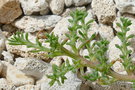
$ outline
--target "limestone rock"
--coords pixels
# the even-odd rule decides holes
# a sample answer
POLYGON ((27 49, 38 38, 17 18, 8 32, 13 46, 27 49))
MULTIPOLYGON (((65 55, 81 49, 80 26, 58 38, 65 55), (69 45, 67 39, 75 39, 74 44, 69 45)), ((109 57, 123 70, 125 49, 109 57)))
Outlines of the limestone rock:
POLYGON ((60 66, 62 63, 63 58, 60 56, 56 57, 54 57, 51 61, 50 63, 51 65, 56 64, 54 65, 60 66))
POLYGON ((50 3, 50 8, 53 14, 57 14, 58 15, 62 13, 64 9, 64 0, 51 0, 50 3))
POLYGON ((35 77, 37 79, 39 79, 43 77, 47 71, 49 67, 50 68, 51 67, 50 64, 48 64, 42 61, 42 60, 31 58, 16 58, 16 61, 14 65, 16 68, 20 70, 27 75, 35 77))
POLYGON ((0 57, 1 55, 1 54, 5 47, 5 39, 6 39, 1 30, 0 28, 0 57))
POLYGON ((3 66, 2 62, 0 60, 0 74, 2 72, 3 66))
POLYGON ((116 8, 114 3, 113 0, 93 0, 92 3, 92 8, 98 19, 98 21, 104 24, 112 23, 114 20, 116 16, 116 8))
POLYGON ((61 18, 60 16, 54 15, 47 15, 43 16, 25 16, 15 22, 15 26, 19 28, 20 29, 24 29, 25 32, 34 32, 46 29, 46 30, 50 30, 50 29, 54 28, 57 23, 61 18))
POLYGON ((14 63, 14 55, 8 52, 4 51, 2 53, 3 57, 4 55, 4 60, 12 64, 14 63))
MULTIPOLYGON (((7 51, 13 54, 19 55, 23 57, 33 57, 45 60, 46 62, 48 60, 46 56, 45 58, 44 54, 46 54, 46 52, 43 52, 33 53, 29 51, 34 50, 33 48, 28 48, 24 45, 17 45, 19 46, 10 45, 9 46, 8 41, 6 41, 6 47, 7 51)), ((29 40, 34 43, 35 43, 35 41, 36 37, 30 34, 29 35, 29 40)), ((43 46, 47 47, 50 46, 46 43, 42 43, 43 46)))
POLYGON ((16 86, 19 86, 28 84, 32 84, 33 86, 34 82, 34 79, 32 77, 28 76, 27 76, 22 72, 20 71, 15 67, 9 63, 4 61, 2 61, 3 64, 2 75, 4 78, 5 76, 9 83, 10 83, 16 86))
POLYGON ((101 24, 99 28, 99 34, 100 34, 102 38, 107 39, 109 41, 111 41, 114 37, 113 29, 109 26, 101 24))
POLYGON ((92 0, 73 0, 75 5, 76 6, 80 6, 85 5, 91 3, 92 0))
MULTIPOLYGON (((120 57, 119 56, 121 55, 121 51, 117 48, 116 48, 115 44, 116 46, 116 44, 121 45, 121 41, 120 40, 116 35, 111 42, 109 44, 108 51, 107 52, 110 63, 111 62, 119 60, 118 61, 120 60, 121 61, 120 57)), ((130 45, 128 48, 128 49, 132 50, 132 53, 134 53, 133 49, 130 45)))
POLYGON ((19 1, 17 0, 0 0, 0 23, 2 23, 7 24, 12 22, 22 14, 22 10, 21 10, 19 1))
POLYGON ((72 5, 79 6, 83 6, 88 4, 91 3, 92 0, 65 0, 65 5, 68 7, 72 5))
POLYGON ((48 8, 49 6, 46 0, 19 0, 21 3, 21 5, 25 15, 30 15, 36 12, 40 12, 41 16, 43 14, 47 14, 48 12, 48 8))
POLYGON ((41 90, 80 90, 81 80, 78 79, 76 75, 71 72, 69 72, 66 74, 67 80, 65 80, 65 83, 61 85, 61 86, 56 83, 51 87, 50 87, 48 83, 50 80, 47 81, 41 84, 41 90))
POLYGON ((0 78, 0 90, 15 90, 16 87, 13 85, 9 83, 8 82, 5 78, 0 78))
POLYGON ((124 68, 124 67, 120 61, 116 61, 113 65, 112 68, 114 71, 120 74, 122 74, 126 75, 127 73, 124 68))
POLYGON ((116 4, 117 9, 122 13, 126 13, 135 14, 135 0, 114 0, 116 4))
POLYGON ((56 34, 59 38, 59 42, 62 42, 65 38, 66 40, 66 38, 65 34, 68 33, 69 33, 68 28, 68 27, 70 24, 68 21, 68 19, 71 17, 65 17, 67 18, 62 18, 56 25, 52 32, 53 32, 55 36, 56 34))
POLYGON ((69 7, 73 4, 73 0, 65 0, 65 4, 68 8, 69 7))
POLYGON ((25 86, 21 86, 15 89, 16 90, 41 90, 40 87, 41 86, 33 85, 23 85, 25 86))
MULTIPOLYGON (((128 19, 131 20, 132 24, 130 26, 129 25, 130 31, 127 32, 127 36, 131 35, 131 34, 135 35, 135 21, 134 17, 128 16, 124 16, 128 19)), ((117 17, 114 22, 113 25, 113 27, 117 32, 121 31, 119 27, 115 24, 117 23, 121 23, 120 18, 121 17, 117 17)), ((131 41, 131 46, 135 51, 135 37, 129 40, 130 43, 131 41)))
POLYGON ((81 10, 86 11, 86 10, 85 6, 81 7, 74 7, 68 8, 63 12, 62 16, 65 17, 69 16, 71 12, 75 11, 77 8, 77 10, 81 10))

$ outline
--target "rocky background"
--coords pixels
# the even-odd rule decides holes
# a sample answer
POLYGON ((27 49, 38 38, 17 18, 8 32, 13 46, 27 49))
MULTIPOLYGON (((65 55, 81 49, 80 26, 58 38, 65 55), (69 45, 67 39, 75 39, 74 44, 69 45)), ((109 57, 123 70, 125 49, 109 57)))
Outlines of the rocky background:
MULTIPOLYGON (((83 85, 81 80, 77 78, 77 76, 71 72, 66 74, 67 78, 68 78, 62 86, 56 84, 50 88, 48 83, 50 80, 44 75, 52 73, 51 66, 53 64, 59 65, 68 58, 71 59, 65 56, 53 58, 52 60, 44 57, 44 52, 34 54, 30 52, 31 48, 27 48, 26 46, 15 46, 9 45, 7 39, 11 37, 14 32, 19 31, 31 33, 29 39, 33 42, 35 42, 35 38, 39 38, 42 42, 45 38, 42 34, 45 33, 54 32, 54 34, 59 36, 59 41, 65 38, 64 34, 68 32, 68 27, 69 23, 68 21, 70 12, 76 10, 76 9, 88 11, 88 15, 86 21, 90 19, 95 19, 95 21, 92 25, 90 31, 90 35, 95 32, 99 34, 102 38, 105 38, 110 41, 109 48, 107 55, 110 61, 116 61, 113 66, 113 69, 117 72, 123 74, 127 74, 119 59, 119 55, 122 53, 115 46, 115 44, 122 44, 117 36, 116 38, 116 34, 119 29, 116 25, 116 22, 119 22, 120 17, 123 16, 129 18, 134 23, 130 26, 131 30, 128 34, 135 34, 135 0, 0 0, 0 60, 1 58, 0 65, 0 90, 81 90, 94 90, 89 87, 85 85, 83 85)), ((131 56, 133 61, 135 61, 135 38, 131 39, 132 46, 128 48, 132 49, 133 53, 131 56)), ((107 90, 130 90, 128 86, 123 86, 122 89, 113 86, 113 89, 110 86, 107 90)), ((82 55, 88 54, 86 50, 82 51, 82 55)), ((47 43, 43 43, 43 45, 47 46, 47 43)), ((71 47, 64 46, 69 49, 71 47)), ((94 89, 97 90, 99 89, 94 89)))

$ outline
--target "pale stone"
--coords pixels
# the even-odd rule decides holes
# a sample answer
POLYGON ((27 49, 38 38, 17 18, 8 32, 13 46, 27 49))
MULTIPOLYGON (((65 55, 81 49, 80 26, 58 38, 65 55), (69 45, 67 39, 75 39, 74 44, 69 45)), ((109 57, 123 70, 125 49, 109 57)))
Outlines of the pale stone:
POLYGON ((1 30, 0 28, 0 57, 1 55, 1 54, 5 47, 5 39, 6 39, 1 30))
POLYGON ((50 68, 51 67, 50 64, 48 64, 42 61, 42 60, 31 58, 16 58, 16 61, 14 65, 16 68, 20 70, 24 73, 29 76, 32 76, 36 78, 37 79, 39 79, 43 77, 47 71, 49 67, 50 68))
POLYGON ((124 67, 120 61, 116 61, 113 65, 112 68, 114 71, 120 74, 122 74, 126 75, 127 73, 124 68, 124 67))
POLYGON ((72 5, 79 6, 83 6, 91 3, 92 0, 65 0, 65 5, 68 7, 72 5))
POLYGON ((49 80, 41 84, 41 90, 80 90, 80 86, 82 82, 81 80, 77 78, 77 77, 74 73, 70 72, 69 71, 66 75, 67 79, 65 80, 64 84, 61 85, 61 86, 56 83, 55 83, 51 88, 48 83, 50 80, 48 79, 49 80))
MULTIPOLYGON (((15 45, 11 45, 7 44, 10 42, 8 41, 6 41, 6 47, 7 51, 14 54, 19 55, 23 57, 33 57, 45 60, 46 62, 48 59, 49 58, 45 57, 45 54, 47 54, 47 52, 43 52, 33 53, 29 51, 34 50, 36 49, 32 48, 27 48, 27 46, 23 45, 13 46, 15 45)), ((35 43, 35 41, 36 37, 30 34, 29 35, 29 40, 34 43, 35 43)), ((48 48, 49 48, 49 44, 47 43, 42 43, 42 45, 48 48)))
POLYGON ((21 10, 19 1, 17 0, 0 0, 0 23, 8 24, 12 22, 22 14, 22 10, 21 10))
POLYGON ((80 7, 72 7, 68 8, 63 12, 62 16, 65 17, 69 16, 72 11, 73 13, 76 9, 79 10, 86 11, 86 7, 84 6, 80 7))
POLYGON ((51 0, 50 3, 50 8, 53 14, 57 14, 58 15, 62 13, 64 9, 64 0, 51 0))
POLYGON ((24 29, 25 32, 34 32, 42 30, 46 29, 44 30, 50 30, 55 27, 55 26, 57 23, 61 18, 60 16, 54 15, 46 15, 44 16, 25 16, 20 19, 19 19, 15 22, 15 26, 19 28, 20 29, 24 29))
POLYGON ((41 86, 35 85, 25 85, 23 86, 18 87, 14 90, 41 90, 40 87, 41 86))
POLYGON ((59 42, 61 42, 67 38, 65 35, 67 33, 69 33, 68 27, 70 24, 68 21, 68 19, 72 18, 70 17, 65 17, 67 18, 62 18, 56 25, 52 32, 53 32, 55 36, 56 34, 59 38, 59 42))
MULTIPOLYGON (((109 60, 109 62, 111 62, 119 60, 121 61, 120 55, 122 54, 120 50, 118 48, 117 49, 115 45, 117 44, 120 45, 122 44, 120 39, 116 36, 115 36, 111 42, 109 44, 107 53, 109 60)), ((128 46, 128 49, 133 51, 131 52, 134 53, 133 48, 130 46, 128 46)))
POLYGON ((42 13, 41 15, 44 14, 47 14, 48 12, 48 8, 49 6, 46 0, 19 0, 20 2, 25 15, 30 15, 36 12, 38 12, 42 13), (45 12, 43 13, 42 12, 45 12))
POLYGON ((50 63, 51 65, 56 64, 54 65, 60 66, 62 63, 63 58, 60 56, 56 57, 54 57, 51 61, 50 63))
POLYGON ((113 22, 116 16, 116 8, 114 3, 113 0, 93 0, 92 3, 92 8, 98 19, 98 21, 104 24, 108 24, 113 22))
POLYGON ((14 63, 14 55, 6 51, 3 51, 2 54, 4 56, 4 60, 12 64, 14 63))
POLYGON ((111 41, 114 37, 113 29, 109 26, 101 24, 99 28, 99 33, 101 37, 109 41, 111 41))
POLYGON ((3 77, 6 77, 7 81, 12 84, 16 86, 19 86, 28 84, 32 84, 33 86, 34 82, 34 78, 30 77, 31 76, 27 76, 22 72, 20 71, 15 67, 9 63, 4 61, 2 61, 3 65, 2 74, 3 77))
POLYGON ((135 14, 135 0, 114 0, 116 4, 117 9, 122 13, 126 13, 135 14))
POLYGON ((16 87, 8 82, 5 78, 0 78, 0 90, 15 90, 16 87))
POLYGON ((73 0, 76 7, 77 6, 81 6, 91 3, 92 0, 73 0))
MULTIPOLYGON (((135 35, 135 21, 134 17, 133 17, 129 15, 124 17, 128 18, 127 19, 131 20, 131 23, 133 23, 129 26, 130 30, 131 31, 128 31, 126 36, 128 36, 132 34, 135 35)), ((121 23, 120 18, 121 17, 117 17, 114 22, 113 24, 113 28, 118 32, 121 31, 120 28, 115 24, 117 23, 121 23)), ((135 37, 134 37, 128 41, 131 42, 131 46, 135 51, 135 37)))

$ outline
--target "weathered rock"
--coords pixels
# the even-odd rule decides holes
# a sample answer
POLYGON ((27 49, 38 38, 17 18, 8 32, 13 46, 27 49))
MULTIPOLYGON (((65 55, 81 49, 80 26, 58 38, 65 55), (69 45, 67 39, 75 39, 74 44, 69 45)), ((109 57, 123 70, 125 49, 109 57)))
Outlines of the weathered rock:
POLYGON ((64 9, 64 0, 51 0, 50 3, 50 8, 53 14, 57 14, 58 15, 62 13, 64 9))
POLYGON ((116 8, 114 3, 113 0, 101 0, 103 1, 99 0, 93 0, 92 3, 92 8, 98 19, 98 21, 104 24, 112 23, 114 20, 116 16, 116 8))
POLYGON ((127 73, 124 68, 124 67, 120 61, 116 61, 113 65, 112 68, 114 71, 120 74, 122 74, 126 75, 127 73))
POLYGON ((71 72, 69 72, 66 74, 67 80, 65 80, 65 83, 61 85, 61 86, 56 83, 51 87, 50 87, 48 83, 50 80, 47 81, 42 84, 41 85, 41 90, 80 90, 81 80, 78 79, 76 75, 71 72))
POLYGON ((126 13, 135 14, 135 0, 114 0, 116 4, 117 9, 122 13, 126 13))
POLYGON ((12 64, 14 64, 14 55, 8 52, 4 51, 2 53, 3 57, 4 55, 4 60, 12 64))
MULTIPOLYGON (((130 31, 127 32, 127 36, 131 35, 131 34, 135 35, 135 21, 134 17, 133 17, 129 15, 124 17, 128 18, 127 19, 131 20, 132 24, 129 26, 130 30, 130 31)), ((117 17, 114 22, 113 25, 114 29, 118 32, 121 31, 120 28, 115 24, 117 23, 121 23, 120 18, 121 17, 117 17)), ((129 40, 130 43, 131 41, 131 47, 134 48, 135 51, 135 37, 129 40)))
POLYGON ((65 0, 65 5, 68 7, 72 5, 79 6, 81 6, 91 3, 92 0, 65 0))
POLYGON ((65 38, 66 40, 66 38, 65 34, 69 32, 68 30, 68 26, 71 24, 68 22, 68 19, 71 17, 65 17, 67 18, 62 18, 56 25, 52 32, 53 32, 55 36, 56 34, 59 38, 59 42, 62 42, 65 38))
POLYGON ((46 30, 50 30, 50 29, 54 28, 57 23, 61 18, 60 16, 54 15, 48 15, 44 16, 25 16, 15 22, 15 26, 19 28, 20 29, 24 29, 25 32, 34 32, 46 29, 46 30))
POLYGON ((2 72, 3 66, 2 62, 0 60, 0 74, 2 72))
POLYGON ((0 90, 15 90, 16 87, 8 82, 5 78, 0 78, 0 90))
POLYGON ((62 63, 63 58, 60 56, 56 57, 54 57, 51 61, 50 63, 51 65, 56 64, 54 65, 60 66, 62 63))
POLYGON ((109 41, 111 41, 114 37, 113 29, 109 26, 101 24, 99 28, 99 33, 101 37, 108 40, 109 41))
POLYGON ((25 86, 21 86, 15 89, 16 90, 41 90, 40 87, 41 86, 33 85, 23 85, 25 86))
MULTIPOLYGON (((29 51, 34 50, 34 48, 28 48, 24 45, 17 45, 19 46, 10 45, 9 46, 8 41, 6 41, 6 45, 7 51, 14 54, 19 55, 23 57, 33 57, 45 60, 46 62, 48 59, 49 58, 45 57, 45 54, 47 54, 47 52, 43 52, 33 53, 29 51)), ((36 37, 30 34, 29 35, 29 40, 34 43, 35 43, 35 41, 36 37)), ((48 47, 50 46, 46 43, 42 43, 43 46, 48 47)))
POLYGON ((46 0, 19 0, 21 3, 21 5, 25 15, 30 15, 36 12, 40 12, 41 16, 43 14, 47 14, 48 12, 48 8, 49 6, 46 0))
POLYGON ((1 30, 0 28, 0 57, 1 55, 1 54, 5 47, 5 39, 6 39, 1 30))
POLYGON ((76 9, 79 10, 86 11, 86 10, 85 6, 81 7, 74 7, 68 8, 63 12, 62 16, 65 17, 69 16, 71 12, 75 11, 76 9))
POLYGON ((68 8, 69 7, 73 4, 73 0, 65 0, 65 4, 68 8))
POLYGON ((5 76, 9 83, 10 83, 16 86, 19 86, 28 84, 32 84, 33 86, 34 82, 34 79, 32 77, 28 76, 27 76, 22 72, 20 71, 15 67, 9 63, 4 61, 2 61, 3 64, 2 75, 4 78, 5 76))
POLYGON ((76 6, 80 6, 85 5, 91 3, 92 0, 73 0, 75 5, 76 6))
POLYGON ((51 67, 50 64, 48 64, 42 61, 42 60, 31 58, 16 58, 16 61, 14 65, 16 68, 20 70, 27 75, 35 77, 37 79, 39 79, 43 77, 47 71, 49 67, 50 68, 51 67))
POLYGON ((22 14, 22 10, 21 10, 19 1, 17 0, 0 0, 0 23, 2 23, 7 24, 12 22, 18 17, 22 14))
MULTIPOLYGON (((111 62, 119 60, 118 61, 120 60, 121 62, 120 54, 121 56, 121 52, 118 48, 117 49, 115 45, 117 44, 120 45, 122 44, 120 40, 116 35, 110 43, 109 42, 108 52, 107 50, 109 61, 111 62)), ((133 51, 133 48, 130 46, 127 48, 133 51)), ((133 52, 132 51, 132 53, 133 53, 133 52)))
POLYGON ((2 29, 3 32, 2 32, 6 38, 7 37, 8 37, 12 35, 17 29, 17 28, 10 24, 6 24, 4 25, 3 25, 1 29, 2 29))

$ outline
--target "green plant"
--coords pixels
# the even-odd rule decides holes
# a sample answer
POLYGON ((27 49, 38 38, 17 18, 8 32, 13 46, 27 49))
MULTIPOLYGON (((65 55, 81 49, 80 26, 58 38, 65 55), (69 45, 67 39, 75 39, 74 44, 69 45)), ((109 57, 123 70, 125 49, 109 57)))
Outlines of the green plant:
MULTIPOLYGON (((90 41, 94 40, 97 36, 96 32, 90 37, 88 37, 88 32, 90 28, 91 23, 95 20, 90 20, 86 23, 85 18, 87 17, 88 13, 84 11, 80 11, 76 10, 76 11, 71 13, 71 19, 69 19, 70 24, 71 24, 68 29, 69 29, 69 34, 66 34, 67 38, 60 43, 58 41, 59 37, 54 35, 53 33, 49 34, 46 34, 47 38, 45 41, 46 42, 50 43, 50 48, 44 47, 41 42, 37 39, 36 38, 36 43, 33 43, 29 41, 28 37, 28 33, 24 34, 19 32, 11 38, 9 40, 9 44, 12 45, 25 45, 29 48, 33 48, 37 49, 32 52, 38 52, 43 51, 48 53, 47 57, 51 57, 52 58, 58 56, 67 56, 72 58, 73 64, 71 65, 68 60, 60 66, 59 67, 55 65, 52 66, 53 71, 53 75, 47 75, 51 80, 50 84, 51 86, 56 82, 59 84, 64 83, 65 78, 66 80, 65 74, 70 71, 77 72, 83 78, 87 80, 94 81, 101 84, 110 84, 116 81, 122 80, 125 81, 131 81, 131 82, 135 81, 135 77, 134 75, 130 73, 127 75, 122 75, 117 73, 110 68, 114 64, 112 63, 107 63, 108 60, 106 56, 106 53, 109 42, 107 40, 103 39, 97 40, 97 41, 93 43, 90 41), (86 56, 82 56, 81 57, 80 52, 83 48, 88 50, 88 55, 86 56), (89 67, 89 68, 93 69, 93 72, 87 74, 84 70, 85 67, 89 67), (64 47, 65 44, 69 45, 72 49, 72 51, 70 51, 64 47), (80 40, 81 44, 79 47, 76 47, 76 42, 80 40)), ((127 36, 126 35, 126 34, 129 30, 128 26, 132 25, 131 24, 131 21, 127 19, 123 18, 121 18, 121 20, 122 24, 118 23, 117 25, 121 28, 121 32, 118 32, 117 35, 120 39, 122 41, 122 45, 116 45, 116 47, 120 49, 122 53, 121 58, 123 60, 123 64, 128 73, 129 72, 134 71, 134 67, 131 61, 129 54, 131 54, 131 51, 126 47, 130 45, 131 44, 127 41, 134 36, 133 35, 127 36)))

